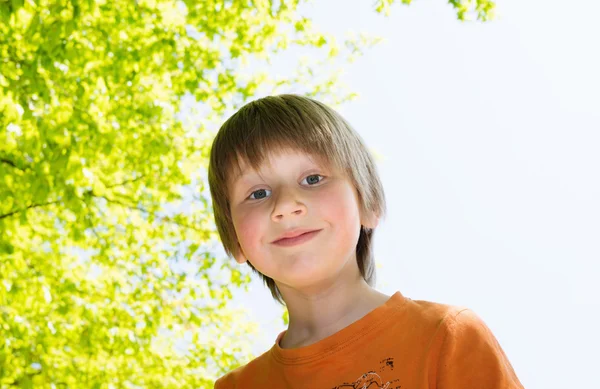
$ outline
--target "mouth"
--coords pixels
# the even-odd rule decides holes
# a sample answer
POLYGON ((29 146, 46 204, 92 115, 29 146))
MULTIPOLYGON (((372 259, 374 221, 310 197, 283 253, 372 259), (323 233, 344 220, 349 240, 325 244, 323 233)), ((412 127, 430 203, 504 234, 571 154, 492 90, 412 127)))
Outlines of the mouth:
POLYGON ((286 247, 298 245, 308 241, 315 237, 321 230, 311 230, 313 231, 308 231, 292 237, 282 238, 272 242, 272 244, 279 246, 286 247))

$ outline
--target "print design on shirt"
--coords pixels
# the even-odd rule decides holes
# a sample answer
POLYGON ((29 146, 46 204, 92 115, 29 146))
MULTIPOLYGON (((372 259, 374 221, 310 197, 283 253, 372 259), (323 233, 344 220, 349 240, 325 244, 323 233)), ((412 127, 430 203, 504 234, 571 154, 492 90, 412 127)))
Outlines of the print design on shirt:
MULTIPOLYGON (((400 385, 393 387, 389 386, 394 382, 400 381, 397 379, 390 381, 384 382, 380 375, 373 371, 369 371, 361 376, 355 381, 351 383, 346 382, 331 389, 353 388, 351 389, 398 389, 402 387, 400 385)), ((388 369, 394 371, 394 362, 393 358, 386 358, 380 362, 380 373, 388 369)))

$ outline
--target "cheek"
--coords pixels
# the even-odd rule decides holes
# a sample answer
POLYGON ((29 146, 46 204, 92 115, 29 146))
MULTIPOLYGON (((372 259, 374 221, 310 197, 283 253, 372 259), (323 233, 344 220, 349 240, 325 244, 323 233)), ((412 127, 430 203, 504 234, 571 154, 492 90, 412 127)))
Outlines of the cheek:
POLYGON ((339 187, 334 187, 324 193, 321 193, 318 198, 319 209, 319 213, 333 222, 336 222, 338 228, 354 230, 354 226, 358 227, 360 223, 360 218, 358 210, 358 203, 353 191, 344 185, 340 185, 339 187))
POLYGON ((323 252, 330 256, 340 258, 348 258, 348 256, 355 252, 360 232, 360 219, 356 202, 351 191, 335 191, 332 196, 323 196, 319 203, 319 210, 320 218, 328 224, 331 229, 327 239, 323 244, 323 252))
POLYGON ((256 213, 250 212, 246 212, 242 214, 233 215, 233 221, 240 245, 243 249, 247 249, 257 244, 262 233, 261 226, 265 225, 261 221, 259 215, 256 213))

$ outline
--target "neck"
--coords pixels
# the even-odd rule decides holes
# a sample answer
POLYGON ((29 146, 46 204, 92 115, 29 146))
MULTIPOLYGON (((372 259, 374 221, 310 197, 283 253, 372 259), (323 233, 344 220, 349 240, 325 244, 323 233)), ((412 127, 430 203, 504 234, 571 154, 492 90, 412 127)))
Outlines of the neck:
POLYGON ((354 265, 355 269, 350 269, 348 278, 341 277, 339 282, 330 283, 325 287, 320 287, 313 286, 309 289, 280 288, 283 297, 289 311, 289 327, 280 342, 280 348, 293 348, 307 346, 327 337, 350 325, 387 301, 390 297, 377 291, 368 285, 358 271, 358 267, 354 265))

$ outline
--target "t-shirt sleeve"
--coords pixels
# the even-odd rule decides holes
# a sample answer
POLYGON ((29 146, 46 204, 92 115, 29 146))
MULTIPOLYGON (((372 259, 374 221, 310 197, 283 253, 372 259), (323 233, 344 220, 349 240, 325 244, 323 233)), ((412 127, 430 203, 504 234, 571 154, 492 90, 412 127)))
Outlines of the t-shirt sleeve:
POLYGON ((501 347, 489 328, 475 313, 467 308, 451 314, 443 321, 440 335, 443 337, 437 371, 437 389, 468 389, 473 388, 502 389, 523 389, 509 361, 501 347))

